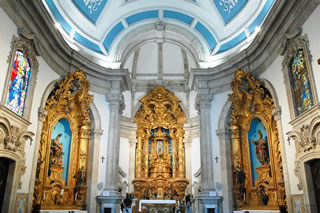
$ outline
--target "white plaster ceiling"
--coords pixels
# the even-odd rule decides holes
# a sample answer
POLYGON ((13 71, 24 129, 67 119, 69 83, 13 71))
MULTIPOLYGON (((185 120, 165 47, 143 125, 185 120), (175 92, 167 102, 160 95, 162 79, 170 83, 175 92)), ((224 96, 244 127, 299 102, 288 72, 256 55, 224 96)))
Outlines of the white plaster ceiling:
POLYGON ((201 67, 212 67, 224 62, 226 58, 245 49, 253 40, 257 33, 256 29, 262 26, 265 19, 276 0, 42 0, 61 34, 70 46, 81 54, 88 56, 97 63, 106 67, 117 68, 139 47, 150 41, 163 42, 168 41, 186 50, 201 67))

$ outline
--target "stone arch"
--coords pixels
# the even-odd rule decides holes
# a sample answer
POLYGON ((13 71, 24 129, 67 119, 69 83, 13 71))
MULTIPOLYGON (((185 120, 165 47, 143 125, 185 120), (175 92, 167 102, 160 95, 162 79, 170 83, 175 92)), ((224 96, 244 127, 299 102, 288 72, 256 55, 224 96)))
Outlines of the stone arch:
POLYGON ((232 212, 233 208, 232 182, 232 170, 230 154, 231 150, 230 143, 230 132, 229 128, 230 128, 229 124, 231 112, 231 106, 232 102, 231 101, 227 101, 224 105, 218 121, 218 128, 216 131, 217 136, 219 137, 220 151, 221 173, 222 179, 221 177, 222 191, 223 201, 224 203, 223 208, 223 212, 232 212))
POLYGON ((2 158, 9 159, 8 176, 6 187, 2 209, 8 212, 14 212, 15 201, 17 194, 17 190, 21 188, 22 185, 21 178, 24 174, 26 169, 25 160, 25 155, 24 148, 26 140, 31 140, 34 135, 32 132, 26 131, 26 129, 15 124, 15 120, 10 121, 6 118, 0 116, 0 157, 2 158))

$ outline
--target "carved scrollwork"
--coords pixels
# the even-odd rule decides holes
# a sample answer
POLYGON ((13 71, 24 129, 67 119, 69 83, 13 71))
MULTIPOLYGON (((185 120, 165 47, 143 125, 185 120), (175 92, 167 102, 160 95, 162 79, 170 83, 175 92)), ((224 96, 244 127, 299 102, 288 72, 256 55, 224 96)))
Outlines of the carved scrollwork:
POLYGON ((55 88, 50 94, 43 110, 39 110, 39 118, 43 122, 36 173, 36 180, 33 204, 34 209, 51 208, 53 207, 58 209, 71 208, 84 209, 86 204, 88 154, 89 150, 90 134, 91 125, 90 118, 90 105, 93 100, 93 96, 88 94, 90 85, 84 72, 80 70, 75 71, 67 74, 66 77, 57 83, 55 88), (62 157, 63 153, 62 148, 63 144, 60 141, 59 135, 53 139, 52 134, 53 128, 61 118, 68 120, 70 126, 70 130, 72 135, 70 144, 69 165, 69 173, 65 180, 61 177, 64 170, 62 157))
POLYGON ((183 198, 188 181, 185 177, 184 147, 183 138, 185 133, 183 127, 186 119, 182 110, 179 105, 180 100, 170 92, 161 86, 157 86, 149 93, 141 99, 142 105, 136 114, 135 121, 138 127, 136 132, 137 138, 136 161, 136 179, 133 180, 134 192, 138 199, 152 196, 156 199, 169 199, 175 191, 182 199, 183 198), (169 141, 171 141, 171 150, 169 153, 169 141), (149 141, 151 142, 149 148, 149 141))
POLYGON ((269 206, 266 208, 280 208, 280 206, 286 206, 285 193, 280 145, 276 120, 279 116, 280 110, 276 110, 273 99, 270 93, 264 86, 260 80, 255 79, 253 75, 238 69, 235 73, 234 79, 231 84, 233 93, 229 96, 229 100, 232 101, 230 121, 231 138, 232 146, 233 178, 233 188, 235 207, 238 208, 265 206, 269 206), (248 136, 252 120, 256 118, 260 119, 266 129, 268 140, 268 152, 270 156, 267 159, 261 146, 255 141, 249 141, 248 136), (254 180, 252 177, 249 144, 252 142, 256 143, 257 160, 259 160, 261 165, 255 169, 258 177, 254 180), (269 193, 273 196, 268 196, 269 193))

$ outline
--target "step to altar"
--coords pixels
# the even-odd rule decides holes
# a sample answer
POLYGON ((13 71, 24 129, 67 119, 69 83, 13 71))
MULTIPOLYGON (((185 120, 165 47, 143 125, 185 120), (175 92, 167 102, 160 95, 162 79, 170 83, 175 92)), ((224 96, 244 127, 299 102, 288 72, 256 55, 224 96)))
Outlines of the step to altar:
POLYGON ((233 211, 233 213, 280 213, 280 211, 278 210, 236 210, 238 211, 233 211))
POLYGON ((40 213, 88 213, 88 211, 84 210, 40 210, 40 213))

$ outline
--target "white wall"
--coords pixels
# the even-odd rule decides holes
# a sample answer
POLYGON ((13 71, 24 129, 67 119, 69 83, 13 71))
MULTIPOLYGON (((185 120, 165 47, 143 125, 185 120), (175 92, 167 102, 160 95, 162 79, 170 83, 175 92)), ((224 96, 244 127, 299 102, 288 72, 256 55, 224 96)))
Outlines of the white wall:
POLYGON ((3 96, 5 82, 7 77, 9 63, 11 63, 8 61, 11 51, 11 43, 13 35, 17 35, 17 29, 13 22, 11 21, 1 7, 0 8, 0 25, 2 29, 0 35, 0 45, 1 49, 0 54, 0 75, 1 73, 0 82, 0 95, 1 99, 0 100, 2 100, 3 96))
POLYGON ((199 170, 201 166, 200 155, 200 138, 194 138, 193 140, 192 138, 191 153, 191 163, 192 179, 190 184, 193 184, 194 181, 197 181, 199 184, 198 178, 195 178, 194 174, 199 170))
POLYGON ((129 140, 126 138, 120 138, 120 145, 119 162, 119 167, 126 173, 126 177, 123 178, 123 181, 127 181, 125 182, 129 183, 128 179, 129 173, 129 140))
MULTIPOLYGON (((102 183, 104 187, 106 175, 106 166, 107 150, 107 146, 109 131, 109 126, 110 112, 107 100, 105 95, 103 95, 96 93, 92 92, 90 93, 95 96, 93 101, 99 113, 101 122, 101 128, 103 131, 103 135, 101 136, 100 143, 100 147, 99 156, 95 156, 99 158, 98 177, 98 185, 102 183), (101 158, 103 155, 104 159, 103 164, 101 158)), ((98 192, 98 194, 102 193, 103 189, 103 186, 98 192)))
POLYGON ((218 127, 220 116, 221 113, 225 104, 228 100, 228 94, 231 94, 231 91, 226 92, 222 93, 216 95, 215 94, 211 103, 210 115, 211 131, 212 155, 213 168, 214 176, 214 186, 217 191, 218 195, 221 195, 221 181, 223 177, 221 177, 221 165, 220 146, 219 139, 217 135, 216 136, 216 131, 218 127), (215 159, 217 157, 219 158, 217 163, 215 159))

